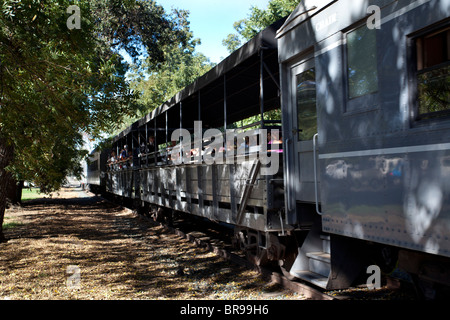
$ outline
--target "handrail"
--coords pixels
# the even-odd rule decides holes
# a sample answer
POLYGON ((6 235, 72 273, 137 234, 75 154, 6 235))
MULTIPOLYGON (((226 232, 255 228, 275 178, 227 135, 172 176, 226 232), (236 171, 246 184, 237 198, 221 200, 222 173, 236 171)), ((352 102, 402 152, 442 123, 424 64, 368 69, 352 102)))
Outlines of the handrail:
POLYGON ((243 217, 248 200, 250 197, 253 187, 254 185, 255 187, 256 178, 260 170, 261 164, 261 162, 259 158, 255 159, 254 160, 248 178, 247 177, 246 182, 242 196, 240 200, 240 204, 236 217, 236 223, 241 226, 241 221, 243 217))
MULTIPOLYGON (((291 191, 290 179, 290 175, 288 172, 286 176, 287 184, 287 188, 286 192, 287 200, 287 206, 288 212, 292 211, 291 202, 291 194, 290 189, 291 191)), ((290 160, 290 143, 291 139, 289 138, 288 137, 285 141, 285 146, 286 158, 289 163, 290 160)), ((289 165, 287 168, 289 169, 289 165)))
POLYGON ((314 174, 314 178, 315 194, 315 198, 316 212, 320 215, 324 214, 319 210, 318 191, 317 171, 316 148, 316 140, 318 136, 318 133, 316 133, 313 138, 313 154, 314 174))

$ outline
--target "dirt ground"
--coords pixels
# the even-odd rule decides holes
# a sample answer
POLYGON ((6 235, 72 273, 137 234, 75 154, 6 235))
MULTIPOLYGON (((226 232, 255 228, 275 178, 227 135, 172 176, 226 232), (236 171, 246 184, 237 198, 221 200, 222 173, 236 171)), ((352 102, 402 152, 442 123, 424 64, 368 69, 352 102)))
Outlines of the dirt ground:
POLYGON ((278 285, 266 283, 257 273, 235 265, 202 248, 167 232, 162 228, 143 221, 130 211, 83 192, 79 189, 64 189, 58 194, 54 194, 52 198, 31 200, 20 207, 12 208, 6 211, 5 222, 14 223, 14 227, 6 230, 5 235, 11 240, 0 245, 0 299, 60 300, 75 299, 91 300, 130 299, 210 299, 256 299, 260 300, 279 299, 303 299, 301 295, 281 289, 278 285))

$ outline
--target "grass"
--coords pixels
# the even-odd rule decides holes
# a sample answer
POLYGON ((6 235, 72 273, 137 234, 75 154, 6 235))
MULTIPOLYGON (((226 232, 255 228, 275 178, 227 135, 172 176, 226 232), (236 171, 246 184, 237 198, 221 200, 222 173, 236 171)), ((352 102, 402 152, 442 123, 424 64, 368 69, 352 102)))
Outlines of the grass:
POLYGON ((27 189, 29 188, 24 188, 22 191, 22 201, 32 200, 33 199, 41 198, 45 195, 42 193, 41 194, 39 188, 35 188, 27 189))
MULTIPOLYGON (((40 192, 39 188, 34 188, 28 189, 30 188, 24 188, 22 191, 22 202, 25 202, 29 200, 36 199, 44 197, 44 194, 40 192)), ((16 227, 23 226, 24 224, 20 222, 12 221, 6 221, 15 218, 13 217, 9 217, 5 215, 4 220, 5 220, 3 224, 2 225, 2 229, 5 230, 12 229, 16 227)))
MULTIPOLYGON (((14 222, 4 222, 2 226, 2 229, 5 230, 11 229, 16 227, 24 225, 23 223, 16 222, 12 221, 14 222)), ((6 216, 5 219, 7 218, 6 216)))

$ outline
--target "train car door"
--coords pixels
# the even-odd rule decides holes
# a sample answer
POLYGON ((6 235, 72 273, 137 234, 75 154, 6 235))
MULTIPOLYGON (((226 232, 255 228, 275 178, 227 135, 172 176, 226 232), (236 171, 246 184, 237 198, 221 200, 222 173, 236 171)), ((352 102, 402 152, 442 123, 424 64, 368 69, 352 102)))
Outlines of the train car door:
POLYGON ((285 129, 289 135, 289 142, 290 154, 286 159, 288 167, 287 175, 289 196, 288 211, 292 211, 296 210, 296 204, 300 202, 305 203, 315 203, 313 138, 317 131, 316 89, 314 56, 311 52, 306 58, 291 64, 287 67, 288 87, 290 91, 289 97, 286 101, 289 118, 286 122, 289 128, 285 129))

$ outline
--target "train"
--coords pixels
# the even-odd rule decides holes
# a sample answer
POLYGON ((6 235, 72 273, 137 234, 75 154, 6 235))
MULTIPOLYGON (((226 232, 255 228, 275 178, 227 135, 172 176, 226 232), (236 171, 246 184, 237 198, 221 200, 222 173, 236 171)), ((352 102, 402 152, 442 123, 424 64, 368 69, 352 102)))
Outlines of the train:
POLYGON ((326 290, 345 289, 368 281, 370 265, 386 276, 398 270, 429 299, 448 293, 450 280, 450 2, 446 0, 313 0, 303 0, 291 14, 271 25, 162 105, 114 137, 108 149, 92 151, 88 171, 88 184, 93 192, 113 196, 134 205, 140 213, 169 217, 176 211, 229 225, 234 231, 233 240, 257 265, 277 265, 289 279, 297 279, 326 290), (124 152, 128 157, 119 161, 110 158, 124 152))

